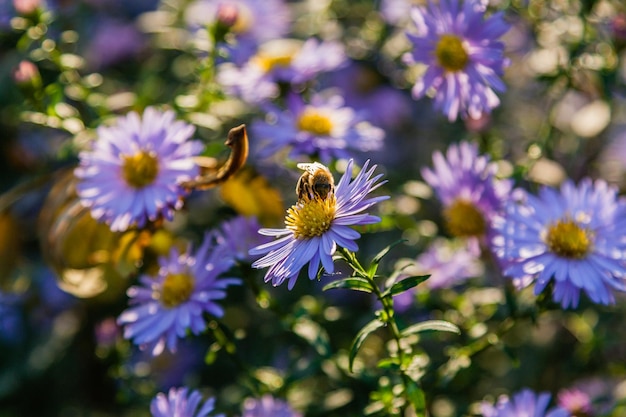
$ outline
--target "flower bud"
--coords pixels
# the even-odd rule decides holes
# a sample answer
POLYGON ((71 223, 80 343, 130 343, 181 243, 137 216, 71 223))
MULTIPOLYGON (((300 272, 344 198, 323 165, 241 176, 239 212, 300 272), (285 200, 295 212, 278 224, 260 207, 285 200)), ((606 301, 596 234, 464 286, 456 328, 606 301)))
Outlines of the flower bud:
POLYGON ((35 13, 39 7, 41 2, 40 0, 13 0, 13 4, 16 11, 21 15, 27 16, 35 13))
POLYGON ((31 62, 23 59, 13 70, 12 74, 14 82, 25 92, 32 92, 41 88, 42 82, 39 71, 36 65, 31 62))

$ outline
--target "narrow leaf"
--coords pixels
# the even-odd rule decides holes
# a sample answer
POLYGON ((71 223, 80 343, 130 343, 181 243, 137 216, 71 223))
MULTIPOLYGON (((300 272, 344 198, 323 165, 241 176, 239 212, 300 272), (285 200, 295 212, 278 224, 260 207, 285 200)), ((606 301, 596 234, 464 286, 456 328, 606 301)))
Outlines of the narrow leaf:
POLYGON ((388 289, 383 293, 383 296, 392 295, 396 295, 408 290, 414 287, 427 280, 431 275, 423 275, 421 276, 411 276, 403 279, 395 283, 388 289))
POLYGON ((348 289, 370 293, 372 293, 373 289, 369 281, 363 278, 359 277, 349 277, 347 278, 341 279, 330 283, 323 287, 323 291, 339 288, 348 289))
POLYGON ((425 396, 423 390, 412 380, 406 378, 405 382, 406 386, 406 391, 407 397, 414 408, 416 416, 421 417, 426 417, 426 405, 425 396))
POLYGON ((427 331, 441 331, 450 332, 454 333, 459 334, 461 333, 460 329, 454 324, 447 321, 441 320, 429 320, 427 321, 421 322, 410 326, 404 329, 400 334, 404 337, 409 335, 427 331))
POLYGON ((389 245, 382 249, 379 253, 375 255, 371 262, 369 270, 369 275, 372 276, 375 274, 378 267, 378 265, 384 256, 395 246, 406 241, 405 239, 401 239, 389 245))
POLYGON ((350 350, 349 357, 349 369, 351 373, 352 371, 353 363, 357 353, 367 336, 376 330, 384 326, 386 324, 377 318, 373 320, 363 327, 357 334, 354 340, 350 350))

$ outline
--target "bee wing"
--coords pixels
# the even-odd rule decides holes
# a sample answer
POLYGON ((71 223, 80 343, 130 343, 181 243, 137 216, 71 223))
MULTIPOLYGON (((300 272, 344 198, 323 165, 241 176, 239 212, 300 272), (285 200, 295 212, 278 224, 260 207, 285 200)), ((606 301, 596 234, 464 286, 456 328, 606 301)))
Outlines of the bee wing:
POLYGON ((299 163, 298 162, 297 167, 302 170, 307 171, 312 174, 315 173, 316 170, 321 169, 327 170, 329 169, 322 164, 318 162, 314 162, 312 163, 299 163))

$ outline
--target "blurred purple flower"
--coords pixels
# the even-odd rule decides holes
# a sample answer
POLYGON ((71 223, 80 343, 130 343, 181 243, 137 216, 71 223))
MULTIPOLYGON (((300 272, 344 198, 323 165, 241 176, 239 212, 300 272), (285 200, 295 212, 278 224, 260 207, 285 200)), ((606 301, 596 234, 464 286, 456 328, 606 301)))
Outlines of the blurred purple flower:
MULTIPOLYGON (((409 276, 431 275, 423 284, 431 289, 449 288, 461 283, 470 278, 482 275, 484 269, 479 257, 466 248, 463 243, 451 241, 444 239, 437 239, 421 254, 402 271, 399 281, 409 276)), ((413 305, 416 289, 411 289, 394 297, 394 306, 397 312, 403 312, 413 305)))
POLYGON ((10 22, 12 18, 16 16, 16 12, 11 1, 7 0, 2 0, 0 3, 0 31, 11 31, 11 26, 10 22))
POLYGON ((248 398, 244 400, 242 417, 302 417, 302 414, 294 411, 287 402, 279 399, 275 399, 272 395, 267 394, 258 399, 248 398))
POLYGON ((225 278, 219 277, 233 265, 233 259, 227 248, 213 244, 212 236, 208 233, 201 246, 192 254, 190 245, 185 253, 181 254, 174 248, 168 257, 159 258, 160 269, 157 277, 143 275, 140 279, 140 285, 129 288, 128 293, 131 307, 123 312, 118 319, 118 323, 124 326, 124 338, 131 339, 142 348, 150 347, 153 355, 159 355, 166 347, 172 352, 176 351, 178 338, 184 338, 188 330, 197 335, 206 329, 206 321, 203 315, 206 311, 217 318, 223 316, 223 308, 214 301, 227 297, 225 290, 230 285, 238 284, 242 281, 237 278, 225 278))
POLYGON ((265 276, 265 282, 271 281, 273 286, 278 286, 288 279, 288 289, 292 289, 302 268, 309 262, 308 273, 310 280, 316 279, 320 261, 327 273, 334 273, 333 257, 338 245, 351 251, 359 250, 355 241, 361 234, 348 226, 371 224, 379 222, 381 218, 361 212, 389 197, 382 196, 365 199, 367 195, 385 182, 377 182, 383 174, 372 177, 376 164, 368 170, 369 160, 365 163, 362 169, 351 182, 353 161, 350 160, 343 175, 337 185, 334 192, 323 198, 316 196, 312 198, 306 196, 289 209, 285 221, 286 225, 285 229, 260 229, 259 233, 280 238, 272 242, 256 247, 250 251, 250 255, 265 255, 251 265, 256 268, 270 268, 265 276))
POLYGON ((429 185, 433 187, 437 196, 444 207, 443 215, 448 232, 454 236, 472 239, 470 244, 474 245, 489 235, 491 231, 491 222, 493 218, 503 207, 505 201, 509 196, 512 185, 510 181, 496 178, 497 165, 491 161, 488 156, 478 154, 477 146, 466 142, 450 145, 445 156, 438 151, 433 154, 434 171, 428 168, 422 169, 422 176, 429 185))
POLYGON ((279 39, 263 44, 255 55, 241 67, 228 63, 223 64, 218 67, 217 81, 225 88, 227 93, 240 97, 244 101, 254 104, 259 104, 269 99, 277 97, 279 92, 278 82, 288 83, 293 85, 303 83, 313 79, 321 73, 338 69, 347 62, 344 48, 340 43, 332 41, 319 41, 314 38, 310 38, 303 43, 294 39, 279 39))
POLYGON ((416 100, 434 91, 435 107, 443 112, 450 121, 455 121, 460 113, 462 117, 470 116, 476 118, 498 106, 500 101, 494 91, 504 92, 506 88, 501 78, 510 61, 504 57, 504 44, 497 40, 511 28, 505 21, 501 12, 496 13, 485 19, 486 2, 481 0, 465 0, 462 6, 459 0, 442 1, 437 5, 430 0, 427 7, 414 7, 410 15, 417 29, 417 33, 406 33, 414 48, 403 57, 408 64, 422 63, 427 66, 426 71, 413 87, 412 92, 416 100))
POLYGON ((92 216, 97 220, 109 224, 112 231, 123 231, 134 225, 142 227, 149 221, 154 221, 161 216, 171 220, 175 211, 183 206, 182 197, 188 193, 179 183, 195 177, 199 171, 193 159, 203 148, 201 142, 188 140, 194 134, 194 127, 181 121, 175 121, 175 113, 171 111, 161 112, 149 106, 141 118, 135 111, 118 119, 116 126, 100 126, 97 131, 98 137, 91 150, 80 152, 80 166, 74 171, 79 180, 77 191, 82 203, 91 209, 92 216))
POLYGON ((85 54, 88 67, 94 70, 102 70, 102 69, 129 59, 137 58, 146 45, 146 40, 133 23, 129 23, 108 19, 96 24, 95 33, 90 37, 90 41, 85 54))
POLYGON ((210 398, 200 407, 202 400, 201 394, 195 390, 188 394, 188 388, 184 387, 178 388, 171 387, 167 396, 163 393, 158 393, 152 401, 150 405, 150 411, 153 417, 224 417, 224 414, 211 414, 214 410, 215 398, 210 398))
POLYGON ((547 187, 541 188, 538 197, 525 193, 516 201, 509 202, 503 215, 496 218, 494 222, 495 233, 492 242, 494 253, 501 262, 504 274, 514 279, 535 282, 534 292, 538 295, 552 282, 553 286, 553 299, 565 308, 578 306, 580 291, 584 291, 593 302, 606 305, 615 302, 611 290, 626 291, 626 262, 624 255, 626 248, 626 201, 617 198, 617 190, 601 180, 594 182, 586 178, 577 186, 567 180, 558 191, 547 187))
POLYGON ((17 295, 0 291, 0 342, 3 342, 7 344, 17 344, 24 338, 24 318, 21 309, 21 297, 17 295))
POLYGON ((249 250, 256 246, 269 242, 271 238, 267 236, 259 235, 258 231, 261 227, 256 217, 239 216, 224 222, 215 230, 212 233, 218 244, 227 248, 227 252, 231 254, 236 260, 246 262, 251 262, 252 258, 249 254, 249 250))
POLYGON ((483 403, 481 407, 481 412, 483 417, 570 417, 571 415, 567 410, 557 407, 547 411, 551 395, 547 393, 541 393, 537 394, 529 389, 524 389, 516 393, 511 399, 507 396, 501 396, 496 404, 483 403))
POLYGON ((235 45, 228 45, 227 49, 230 54, 230 59, 238 64, 245 62, 257 49, 264 42, 280 38, 288 33, 291 23, 291 18, 289 9, 283 0, 197 0, 187 7, 185 13, 185 20, 192 30, 214 24, 219 19, 221 9, 226 6, 236 9, 236 19, 230 28, 231 33, 235 34, 236 40, 235 45))
POLYGON ((413 103, 408 94, 385 83, 376 71, 365 66, 355 63, 351 64, 332 73, 329 77, 329 84, 338 88, 347 105, 355 109, 373 124, 388 129, 396 129, 400 128, 410 121, 413 103))
POLYGON ((258 157, 264 158, 275 154, 287 146, 291 148, 290 156, 294 159, 298 159, 303 156, 318 158, 325 163, 329 163, 333 159, 350 158, 352 150, 367 152, 380 149, 383 145, 384 131, 364 120, 352 108, 343 106, 343 100, 338 94, 327 97, 316 95, 312 97, 310 104, 306 104, 299 95, 292 94, 287 97, 287 110, 281 111, 275 107, 268 107, 268 121, 258 121, 252 124, 251 129, 255 137, 262 141, 258 157))

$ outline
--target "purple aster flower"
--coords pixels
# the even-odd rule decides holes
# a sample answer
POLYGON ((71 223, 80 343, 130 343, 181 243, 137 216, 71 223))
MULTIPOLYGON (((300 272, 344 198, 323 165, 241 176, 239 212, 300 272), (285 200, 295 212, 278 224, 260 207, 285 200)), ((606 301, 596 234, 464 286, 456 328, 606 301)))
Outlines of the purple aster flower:
POLYGON ((410 122, 413 104, 408 94, 386 83, 376 70, 364 65, 353 62, 329 75, 329 84, 339 89, 346 104, 356 110, 372 123, 386 129, 402 129, 403 125, 410 122))
POLYGON ((511 181, 496 178, 497 165, 489 160, 488 156, 479 156, 477 146, 467 142, 463 142, 458 145, 451 145, 448 149, 445 157, 438 151, 433 154, 434 171, 427 168, 422 170, 422 176, 429 185, 433 187, 437 196, 444 207, 443 216, 447 230, 452 236, 469 238, 475 241, 482 239, 490 233, 490 225, 493 218, 503 207, 504 201, 509 195, 511 188, 511 181))
POLYGON ((103 19, 103 21, 98 23, 95 29, 95 33, 90 37, 90 42, 87 48, 85 55, 89 67, 96 70, 101 70, 107 67, 121 62, 139 57, 142 50, 146 45, 146 40, 143 35, 132 22, 128 23, 113 19, 103 19))
POLYGON ((225 298, 225 290, 229 285, 238 284, 242 281, 237 278, 225 278, 219 277, 233 265, 233 259, 225 247, 214 244, 211 236, 207 234, 202 244, 193 255, 190 247, 181 255, 173 248, 168 257, 159 258, 160 269, 156 277, 144 275, 140 278, 140 285, 129 288, 127 293, 130 298, 131 307, 123 312, 118 319, 118 323, 124 326, 124 336, 143 348, 150 346, 154 356, 159 355, 166 347, 172 352, 176 351, 177 339, 185 337, 188 329, 196 335, 205 330, 207 324, 202 314, 206 312, 216 317, 223 316, 223 308, 214 301, 225 298))
POLYGON ((312 98, 310 104, 305 103, 300 96, 293 94, 288 96, 287 101, 288 109, 282 112, 276 108, 270 110, 267 121, 253 123, 252 130, 256 138, 263 142, 258 156, 263 158, 273 155, 286 147, 291 147, 290 156, 294 159, 298 159, 303 156, 318 157, 323 163, 328 163, 333 159, 350 158, 350 150, 365 152, 377 150, 382 147, 384 136, 384 131, 364 120, 352 108, 344 106, 342 97, 335 95, 328 97, 316 95, 312 98))
POLYGON ((258 230, 262 227, 256 217, 238 216, 230 220, 223 222, 218 229, 213 232, 218 244, 227 248, 227 252, 231 254, 237 261, 251 262, 252 258, 249 254, 249 250, 254 247, 268 242, 272 239, 267 236, 259 235, 258 230))
POLYGON ((185 20, 192 29, 201 28, 214 24, 218 20, 224 21, 225 15, 228 15, 229 31, 235 35, 236 39, 235 45, 224 45, 230 54, 230 59, 237 63, 243 63, 252 55, 262 43, 280 38, 289 32, 291 21, 289 9, 283 0, 197 0, 187 7, 185 13, 185 20))
POLYGON ((275 398, 268 394, 267 394, 258 399, 248 398, 244 400, 242 417, 302 417, 302 414, 294 411, 287 402, 275 398))
POLYGON ((497 39, 509 30, 510 25, 506 23, 501 12, 494 14, 487 18, 484 17, 487 2, 480 0, 465 0, 461 6, 459 0, 442 0, 437 6, 430 0, 427 7, 413 7, 411 15, 412 19, 417 28, 417 32, 406 34, 413 45, 413 50, 405 55, 405 61, 410 64, 417 63, 425 64, 427 68, 421 79, 417 81, 412 90, 413 95, 417 100, 427 94, 434 94, 435 107, 443 111, 450 121, 455 120, 460 113, 462 117, 469 116, 476 118, 499 105, 500 101, 494 91, 502 92, 506 89, 501 77, 509 61, 503 56, 504 44, 497 39))
MULTIPOLYGON (((402 269, 403 273, 398 280, 402 280, 408 276, 430 275, 429 279, 422 284, 432 289, 449 288, 470 278, 482 275, 484 268, 478 256, 467 248, 464 242, 457 242, 444 239, 437 239, 414 261, 409 261, 408 266, 402 269)), ((404 292, 394 297, 394 306, 397 312, 402 312, 413 306, 416 288, 404 292)))
POLYGON ((184 387, 178 388, 171 387, 167 396, 163 393, 158 393, 152 401, 150 405, 150 411, 153 417, 224 417, 224 414, 211 414, 214 410, 215 398, 208 398, 205 403, 200 407, 202 397, 200 393, 195 390, 188 394, 188 388, 184 387))
POLYGON ((194 127, 182 121, 175 121, 174 111, 161 112, 149 106, 141 118, 135 111, 118 119, 117 125, 108 127, 102 126, 97 129, 98 137, 91 150, 80 152, 80 165, 74 173, 81 180, 77 186, 77 191, 83 205, 90 208, 92 216, 97 220, 109 224, 112 231, 123 231, 134 225, 142 227, 149 221, 154 221, 161 217, 171 220, 175 209, 180 209, 187 191, 179 185, 183 181, 192 179, 197 175, 198 169, 193 159, 202 149, 201 142, 188 140, 194 133, 194 127))
MULTIPOLYGON (((383 174, 372 177, 376 164, 368 170, 368 160, 354 179, 350 181, 354 160, 350 160, 343 175, 334 190, 322 196, 316 193, 304 193, 300 200, 288 210, 284 229, 261 229, 259 233, 269 236, 274 236, 278 239, 270 243, 258 246, 250 251, 251 255, 265 255, 251 265, 256 268, 270 268, 265 276, 265 282, 271 281, 275 287, 288 280, 288 288, 292 289, 302 268, 309 262, 308 273, 310 279, 315 279, 320 263, 327 273, 333 273, 334 266, 332 257, 338 245, 351 251, 357 251, 358 247, 355 241, 361 234, 348 226, 371 224, 379 222, 381 218, 362 212, 377 203, 388 198, 388 196, 366 198, 368 194, 385 182, 377 182, 383 174)), ((329 171, 323 165, 316 163, 312 166, 329 171)))
POLYGON ((594 303, 609 304, 615 302, 611 289, 626 291, 626 239, 626 205, 623 199, 617 199, 617 190, 601 180, 594 182, 586 178, 577 186, 570 181, 565 182, 559 190, 543 187, 537 197, 524 192, 517 201, 510 201, 503 215, 496 218, 494 222, 495 233, 492 242, 492 247, 502 266, 504 274, 516 279, 535 283, 534 294, 540 294, 549 284, 553 284, 553 298, 565 308, 578 306, 581 289, 594 303))
POLYGON ((319 41, 313 37, 303 42, 293 39, 279 39, 264 43, 255 55, 241 67, 228 63, 220 65, 218 69, 217 79, 227 92, 236 96, 249 103, 257 104, 278 96, 279 90, 278 83, 301 84, 311 80, 321 73, 331 71, 339 68, 347 62, 344 48, 340 43, 331 41, 319 41))
POLYGON ((548 410, 548 406, 551 398, 550 394, 546 393, 542 393, 536 394, 529 389, 524 389, 514 395, 512 399, 507 396, 502 396, 495 405, 487 403, 483 403, 481 409, 483 417, 571 417, 570 413, 566 410, 559 407, 548 410))

